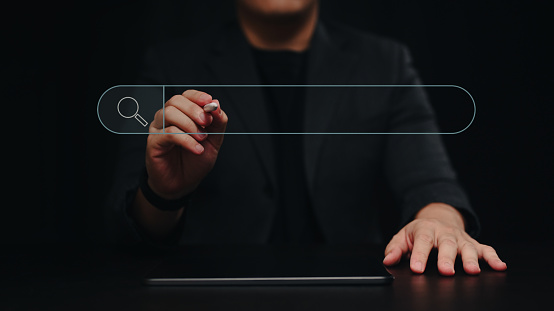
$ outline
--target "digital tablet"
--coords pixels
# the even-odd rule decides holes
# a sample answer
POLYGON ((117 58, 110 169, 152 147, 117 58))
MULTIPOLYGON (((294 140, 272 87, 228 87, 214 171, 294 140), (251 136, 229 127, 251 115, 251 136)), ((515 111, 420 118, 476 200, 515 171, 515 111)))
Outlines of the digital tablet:
POLYGON ((388 284, 392 282, 394 278, 383 265, 381 260, 360 248, 341 248, 325 246, 312 247, 238 246, 190 246, 182 249, 179 253, 173 254, 159 264, 146 275, 143 280, 144 284, 152 286, 163 285, 293 285, 353 285, 388 284))

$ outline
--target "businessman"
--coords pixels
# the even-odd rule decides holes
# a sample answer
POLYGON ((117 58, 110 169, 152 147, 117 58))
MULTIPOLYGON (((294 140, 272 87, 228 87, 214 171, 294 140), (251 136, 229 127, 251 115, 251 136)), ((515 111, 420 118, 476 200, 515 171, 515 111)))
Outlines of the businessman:
MULTIPOLYGON (((381 88, 357 91, 304 88, 229 88, 214 98, 210 90, 194 89, 180 91, 165 103, 165 111, 158 111, 150 126, 146 142, 139 137, 126 138, 122 150, 122 160, 112 202, 115 234, 127 241, 157 243, 362 243, 382 241, 378 217, 385 200, 393 201, 401 210, 401 228, 385 247, 384 265, 393 265, 409 257, 411 271, 423 274, 431 249, 438 248, 438 271, 444 275, 454 275, 454 260, 460 255, 465 273, 478 275, 480 258, 497 271, 507 268, 493 248, 473 239, 479 230, 478 220, 456 178, 438 135, 225 135, 225 144, 223 132, 302 132, 307 129, 312 132, 439 132, 431 109, 421 88, 381 88), (218 110, 206 113, 202 107, 212 102, 218 103, 218 110), (391 197, 384 195, 383 187, 390 189, 391 197)), ((197 85, 256 84, 342 84, 421 85, 405 48, 394 41, 319 20, 317 0, 236 0, 237 21, 189 38, 165 43, 153 48, 147 55, 141 82, 147 84, 197 85)))

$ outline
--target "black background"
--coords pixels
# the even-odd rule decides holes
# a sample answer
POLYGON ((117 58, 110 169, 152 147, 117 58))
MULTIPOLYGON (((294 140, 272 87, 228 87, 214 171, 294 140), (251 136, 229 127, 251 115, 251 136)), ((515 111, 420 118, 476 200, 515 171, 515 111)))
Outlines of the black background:
MULTIPOLYGON (((110 182, 119 136, 106 131, 97 119, 96 104, 101 94, 111 86, 134 83, 140 58, 146 47, 158 41, 189 34, 233 15, 233 1, 136 1, 96 0, 68 4, 60 2, 19 2, 2 10, 2 86, 4 135, 3 144, 4 183, 0 243, 100 243, 104 242, 102 201, 110 182)), ((462 134, 443 136, 452 160, 482 222, 481 241, 491 244, 503 242, 550 241, 554 202, 551 192, 553 185, 552 69, 552 28, 547 23, 551 17, 545 1, 474 0, 470 1, 387 1, 321 0, 321 15, 361 29, 397 39, 410 48, 417 68, 425 84, 455 84, 467 89, 474 97, 477 107, 476 119, 470 128, 462 134)))

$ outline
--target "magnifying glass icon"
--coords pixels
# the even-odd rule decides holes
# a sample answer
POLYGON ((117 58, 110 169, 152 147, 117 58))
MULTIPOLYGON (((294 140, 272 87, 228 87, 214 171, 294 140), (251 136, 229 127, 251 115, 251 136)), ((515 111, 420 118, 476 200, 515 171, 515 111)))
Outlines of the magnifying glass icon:
POLYGON ((139 109, 139 105, 138 103, 134 98, 130 97, 124 97, 118 102, 117 107, 118 112, 122 117, 127 119, 134 118, 142 125, 145 127, 148 125, 148 122, 144 120, 144 118, 138 114, 139 109), (133 107, 133 106, 137 107, 135 109, 131 108, 129 110, 129 107, 133 107), (122 113, 121 109, 123 109, 125 113, 122 113), (123 106, 125 107, 120 107, 123 106))

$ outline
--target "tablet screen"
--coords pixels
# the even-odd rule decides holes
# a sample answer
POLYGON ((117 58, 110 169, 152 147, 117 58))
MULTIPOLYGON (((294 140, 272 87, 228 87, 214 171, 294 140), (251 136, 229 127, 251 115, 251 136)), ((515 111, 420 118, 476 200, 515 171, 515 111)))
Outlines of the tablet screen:
POLYGON ((144 283, 148 285, 247 285, 336 284, 387 284, 392 282, 393 278, 383 265, 381 261, 362 248, 319 246, 306 247, 246 246, 188 246, 173 254, 163 261, 145 276, 144 283))

